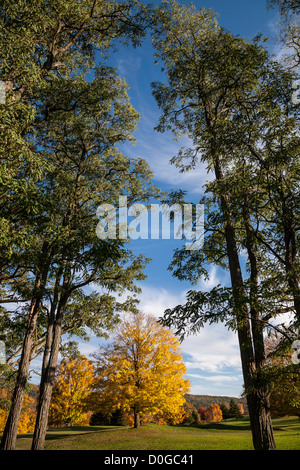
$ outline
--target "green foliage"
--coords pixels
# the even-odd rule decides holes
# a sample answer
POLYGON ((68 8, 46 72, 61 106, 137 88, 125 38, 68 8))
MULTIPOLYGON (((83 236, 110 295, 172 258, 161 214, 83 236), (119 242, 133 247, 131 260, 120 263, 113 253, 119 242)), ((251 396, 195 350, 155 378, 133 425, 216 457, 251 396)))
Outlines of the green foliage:
POLYGON ((225 404, 225 403, 221 402, 223 403, 219 403, 221 404, 219 405, 222 412, 222 419, 225 420, 231 418, 230 410, 229 409, 225 404))
POLYGON ((112 328, 118 319, 112 315, 122 309, 134 308, 135 301, 129 297, 122 304, 114 299, 113 292, 136 291, 135 281, 145 278, 142 272, 148 260, 127 250, 124 242, 113 240, 99 240, 96 235, 96 208, 103 203, 117 204, 120 194, 127 194, 129 203, 145 201, 158 192, 150 183, 152 174, 146 162, 140 158, 132 159, 121 153, 118 146, 126 141, 135 142, 132 137, 139 115, 130 104, 125 81, 100 58, 109 54, 118 42, 138 46, 145 34, 145 28, 149 21, 149 8, 134 0, 118 3, 110 1, 54 1, 33 0, 14 4, 5 0, 2 4, 0 46, 1 58, 0 77, 6 84, 6 103, 0 106, 0 139, 1 143, 0 198, 1 215, 0 256, 0 280, 4 289, 1 296, 20 299, 29 303, 19 310, 9 309, 9 314, 1 316, 2 331, 8 334, 6 338, 9 363, 15 366, 14 358, 18 357, 26 328, 26 317, 30 303, 38 294, 42 300, 36 335, 36 342, 33 352, 39 354, 44 346, 47 327, 61 302, 65 305, 65 322, 62 329, 87 339, 87 326, 98 335, 104 334, 103 330, 112 328), (37 292, 36 287, 37 277, 42 270, 45 278, 42 288, 37 292), (104 294, 94 291, 88 295, 81 289, 92 284, 104 294))
POLYGON ((90 426, 97 426, 110 425, 111 414, 110 414, 100 411, 93 413, 90 419, 90 426))
POLYGON ((28 261, 23 250, 32 247, 34 254, 37 250, 35 236, 39 226, 32 219, 43 213, 44 209, 41 199, 43 195, 51 203, 49 196, 41 192, 41 185, 45 178, 49 162, 44 157, 45 145, 41 149, 41 125, 45 124, 51 112, 57 110, 57 103, 68 89, 75 88, 76 76, 92 72, 96 55, 96 48, 102 54, 106 54, 116 40, 137 45, 145 33, 144 28, 148 21, 147 7, 134 0, 119 4, 109 1, 55 1, 33 0, 14 3, 4 0, 1 5, 0 26, 0 53, 1 57, 0 76, 6 87, 6 103, 0 106, 0 156, 1 162, 0 181, 1 233, 0 237, 1 255, 0 263, 1 277, 4 281, 15 277, 16 263, 18 267, 18 277, 22 276, 28 261))
POLYGON ((300 28, 299 23, 300 5, 299 0, 268 0, 267 5, 272 8, 278 7, 280 14, 280 30, 281 41, 286 49, 285 54, 286 61, 287 65, 294 67, 298 67, 300 62, 300 45, 299 38, 300 28))
MULTIPOLYGON (((291 106, 292 83, 296 76, 270 57, 259 36, 250 41, 231 35, 219 25, 213 11, 184 6, 173 0, 163 4, 153 35, 153 40, 157 59, 163 64, 167 83, 153 83, 153 94, 161 111, 157 130, 162 132, 172 130, 176 139, 187 136, 190 147, 181 149, 172 162, 184 172, 202 163, 212 176, 204 188, 205 217, 206 223, 203 249, 192 252, 177 251, 170 267, 176 277, 197 283, 200 278, 209 279, 209 265, 230 271, 230 287, 215 286, 208 292, 188 291, 186 303, 168 309, 160 320, 164 325, 173 326, 182 339, 185 335, 196 332, 207 323, 220 321, 237 331, 246 393, 249 398, 249 410, 255 449, 274 449, 275 445, 269 412, 262 428, 259 423, 261 410, 268 409, 268 386, 259 380, 265 359, 263 330, 270 326, 270 320, 281 313, 288 311, 295 315, 290 341, 297 337, 300 318, 299 232, 296 228, 299 224, 299 134, 298 105, 291 106), (257 400, 250 400, 250 394, 256 394, 257 400)), ((284 325, 281 333, 287 335, 284 325)))
POLYGON ((90 422, 90 426, 101 426, 105 425, 118 426, 125 426, 128 424, 127 423, 124 412, 120 409, 117 409, 111 413, 107 413, 100 411, 96 412, 95 411, 91 417, 90 422))
POLYGON ((115 426, 126 426, 127 424, 124 412, 120 409, 116 409, 112 414, 110 420, 110 425, 115 426))
MULTIPOLYGON (((30 360, 44 351, 42 381, 55 371, 61 335, 67 332, 88 340, 88 329, 100 337, 117 324, 119 309, 134 309, 137 300, 132 298, 138 291, 136 281, 144 279, 143 269, 148 261, 141 255, 135 255, 126 247, 126 241, 99 239, 96 234, 96 209, 103 203, 117 204, 119 195, 126 195, 130 203, 146 201, 157 193, 150 182, 152 174, 146 162, 140 158, 130 159, 120 151, 119 146, 125 142, 133 142, 132 134, 140 115, 130 105, 125 81, 119 77, 115 69, 107 66, 107 59, 117 43, 138 46, 145 35, 145 28, 149 23, 149 8, 136 0, 123 2, 91 0, 52 1, 36 0, 13 2, 5 1, 1 4, 0 21, 0 77, 6 88, 6 100, 0 107, 0 229, 0 271, 1 293, 6 298, 22 302, 22 309, 18 311, 12 308, 1 322, 5 331, 14 330, 7 338, 8 362, 10 368, 20 364, 15 393, 18 389, 18 399, 13 402, 1 446, 13 448, 30 360), (116 296, 125 293, 129 294, 123 303, 116 301, 116 296)), ((39 406, 49 407, 50 395, 41 395, 39 406)), ((74 344, 70 342, 64 347, 75 353, 74 344)), ((46 424, 37 415, 37 426, 46 424)))
POLYGON ((241 413, 239 408, 238 405, 235 400, 232 399, 230 402, 229 407, 229 416, 235 418, 235 419, 239 419, 242 418, 242 413, 241 413))
POLYGON ((206 322, 221 321, 231 328, 238 328, 244 320, 236 321, 238 311, 260 312, 261 321, 267 325, 271 317, 283 312, 287 301, 294 302, 298 321, 300 313, 297 309, 299 286, 298 246, 299 242, 296 228, 299 220, 298 181, 299 124, 297 120, 297 106, 289 115, 292 82, 295 76, 271 59, 257 37, 251 42, 232 35, 222 29, 212 11, 183 6, 172 0, 162 7, 163 11, 154 33, 154 42, 157 58, 163 65, 168 83, 153 83, 153 94, 162 112, 157 130, 162 131, 172 129, 176 138, 186 134, 192 143, 190 148, 182 149, 173 161, 183 172, 204 161, 207 169, 214 171, 216 177, 204 186, 205 196, 199 201, 205 205, 205 233, 203 250, 196 251, 176 250, 170 269, 177 278, 196 284, 200 278, 209 279, 209 266, 213 264, 230 271, 233 277, 233 242, 239 255, 246 254, 246 270, 242 288, 214 286, 210 292, 188 291, 186 304, 166 310, 163 321, 169 325, 174 324, 179 334, 198 331, 206 322))

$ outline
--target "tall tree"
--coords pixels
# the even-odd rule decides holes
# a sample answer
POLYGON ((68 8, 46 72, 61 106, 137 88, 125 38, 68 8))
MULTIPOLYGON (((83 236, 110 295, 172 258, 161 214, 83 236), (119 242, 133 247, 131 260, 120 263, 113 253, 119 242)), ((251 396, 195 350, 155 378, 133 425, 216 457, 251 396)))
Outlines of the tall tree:
MULTIPOLYGON (((83 76, 93 69, 97 50, 104 56, 116 40, 137 45, 143 36, 147 18, 145 6, 133 0, 119 3, 111 1, 65 2, 34 0, 15 4, 4 1, 1 10, 2 29, 0 49, 4 51, 1 64, 1 79, 6 83, 7 101, 1 108, 2 118, 1 130, 5 151, 1 168, 4 184, 1 189, 3 237, 3 280, 12 292, 18 291, 22 300, 29 302, 28 319, 12 404, 0 447, 6 449, 14 448, 19 417, 24 395, 37 320, 44 297, 48 294, 47 283, 50 279, 60 294, 60 298, 54 297, 52 312, 63 312, 75 287, 74 282, 81 261, 84 281, 75 283, 77 289, 90 282, 104 280, 108 267, 117 259, 124 264, 126 255, 121 259, 122 245, 103 241, 92 250, 91 229, 79 245, 80 227, 74 224, 83 222, 84 211, 90 210, 88 218, 84 218, 85 224, 92 223, 91 211, 104 199, 96 195, 100 184, 91 191, 92 198, 86 198, 86 192, 81 192, 81 181, 87 181, 96 164, 98 154, 104 155, 109 147, 111 152, 101 176, 106 181, 121 181, 116 176, 125 174, 128 170, 131 178, 148 171, 141 160, 132 164, 116 150, 116 144, 127 138, 132 128, 128 124, 125 133, 120 132, 122 118, 135 119, 129 107, 121 105, 125 88, 118 83, 110 69, 94 69, 95 79, 89 88, 83 76), (101 126, 105 126, 101 118, 105 116, 105 106, 114 99, 121 117, 107 122, 105 138, 101 147, 101 126), (106 75, 107 83, 117 85, 117 95, 110 92, 105 99, 101 89, 106 75), (99 266, 93 268, 93 258, 103 256, 101 275, 99 266), (88 122, 87 109, 93 105, 94 121, 88 122), (69 124, 63 124, 56 139, 54 132, 66 116, 69 124), (84 101, 80 93, 90 92, 84 114, 84 101), (97 143, 91 148, 84 147, 93 140, 93 133, 97 143), (102 109, 96 107, 98 91, 102 109), (81 112, 81 120, 76 121, 76 112, 81 112), (79 247, 78 258, 74 260, 75 252, 79 247), (67 129, 75 134, 66 136, 67 129), (85 164, 88 159, 89 163, 88 171, 85 164), (88 269, 97 277, 91 276, 88 269)), ((59 344, 62 316, 56 316, 56 345, 59 344)), ((133 280, 135 267, 140 271, 141 259, 134 263, 128 283, 133 280)), ((131 193, 137 191, 133 183, 131 193)), ((116 276, 117 266, 116 262, 113 268, 116 276)))
POLYGON ((84 3, 78 0, 70 1, 55 1, 33 0, 14 3, 4 0, 1 5, 0 24, 1 22, 0 49, 1 60, 0 75, 1 83, 5 84, 5 103, 0 105, 1 171, 1 191, 0 195, 1 213, 1 282, 20 273, 24 264, 19 262, 18 268, 11 271, 7 265, 13 254, 20 254, 22 247, 28 245, 28 232, 26 228, 29 224, 28 216, 38 209, 36 205, 36 182, 44 165, 43 153, 39 152, 32 137, 38 132, 41 112, 44 121, 54 107, 41 99, 41 90, 50 89, 56 79, 68 77, 70 73, 80 70, 88 73, 93 66, 97 51, 104 56, 117 40, 129 44, 138 45, 144 35, 147 22, 147 7, 135 0, 129 0, 125 2, 90 0, 84 3))
POLYGON ((222 421, 222 411, 219 405, 218 404, 214 404, 207 407, 204 413, 204 420, 208 422, 218 422, 222 421))
POLYGON ((231 417, 229 409, 226 405, 226 404, 222 402, 221 404, 220 402, 220 406, 219 404, 222 414, 222 420, 225 420, 230 418, 231 417))
POLYGON ((234 399, 231 399, 229 405, 229 409, 230 417, 236 418, 237 419, 242 418, 242 414, 237 403, 234 399))
POLYGON ((62 361, 56 373, 54 387, 51 400, 51 404, 49 416, 49 421, 52 425, 55 424, 83 425, 82 423, 88 422, 87 414, 88 408, 88 397, 92 389, 94 378, 92 361, 83 356, 80 356, 73 359, 66 359, 62 361))
MULTIPOLYGON (((76 112, 53 114, 53 124, 50 118, 47 122, 47 131, 45 136, 41 135, 50 159, 54 157, 52 173, 46 179, 49 184, 49 191, 56 208, 55 221, 57 228, 55 242, 58 246, 59 261, 55 263, 53 271, 53 283, 57 288, 53 292, 51 321, 49 338, 52 339, 49 356, 44 358, 46 366, 42 376, 41 389, 36 428, 33 439, 33 448, 37 449, 43 446, 47 422, 46 418, 48 413, 53 382, 53 372, 56 366, 64 314, 70 296, 75 290, 94 283, 111 292, 123 290, 135 290, 134 280, 143 278, 141 271, 144 265, 144 258, 136 256, 124 248, 124 241, 116 240, 97 240, 94 220, 98 204, 110 203, 117 207, 119 195, 126 194, 129 201, 144 200, 151 194, 151 186, 148 181, 150 174, 149 169, 143 160, 132 161, 119 152, 116 145, 129 138, 135 124, 136 114, 128 102, 123 82, 117 78, 113 70, 101 68, 95 71, 95 78, 82 89, 77 84, 77 91, 73 89, 69 99, 77 98, 76 112), (57 158, 61 157, 61 172, 57 167, 57 158)), ((68 102, 67 109, 71 107, 68 102)))
POLYGON ((95 355, 96 361, 95 369, 96 377, 96 383, 94 395, 98 409, 121 409, 134 412, 134 427, 138 428, 143 415, 149 413, 163 413, 170 416, 178 414, 185 401, 184 395, 189 389, 189 382, 183 377, 186 370, 182 358, 178 339, 166 328, 159 325, 154 317, 144 315, 139 313, 122 322, 118 330, 112 345, 102 349, 95 355))
MULTIPOLYGON (((78 288, 74 290, 69 299, 64 315, 64 320, 61 333, 61 337, 64 342, 64 348, 69 348, 77 349, 77 340, 89 341, 91 333, 99 337, 108 335, 107 331, 113 328, 114 324, 118 319, 117 312, 126 309, 128 304, 132 309, 134 306, 133 299, 128 299, 124 302, 118 302, 115 297, 106 293, 102 293, 94 292, 89 294, 78 288)), ((5 314, 0 316, 1 339, 5 342, 6 362, 1 365, 0 374, 1 380, 14 376, 19 364, 22 347, 26 327, 27 307, 8 310, 5 314)), ((44 300, 38 317, 31 354, 30 362, 44 353, 45 346, 49 353, 49 347, 48 343, 50 334, 48 321, 50 321, 52 307, 46 302, 49 302, 49 291, 47 291, 47 296, 44 300)), ((57 291, 51 295, 56 295, 57 291)))
MULTIPOLYGON (((202 252, 189 253, 178 250, 172 265, 175 275, 182 279, 188 279, 195 283, 201 275, 208 276, 207 265, 213 263, 229 270, 232 286, 223 288, 217 286, 210 292, 189 291, 187 305, 168 310, 162 320, 164 324, 177 326, 179 333, 190 327, 194 332, 208 321, 225 321, 237 331, 254 445, 255 449, 274 449, 275 445, 269 409, 268 389, 260 374, 265 360, 262 313, 258 283, 261 272, 261 246, 255 237, 255 214, 252 207, 258 202, 249 189, 250 180, 255 188, 255 168, 248 165, 249 148, 244 152, 251 128, 250 143, 256 138, 258 143, 264 134, 267 122, 261 118, 262 108, 259 104, 261 86, 273 77, 269 90, 279 90, 283 84, 291 84, 291 76, 280 70, 282 83, 273 79, 280 67, 269 60, 267 52, 259 43, 259 39, 249 42, 231 35, 219 26, 212 11, 202 9, 198 12, 195 7, 186 8, 173 1, 165 4, 159 11, 157 27, 153 37, 158 60, 162 60, 168 83, 153 83, 153 92, 162 113, 157 130, 171 129, 177 138, 184 134, 189 137, 192 143, 190 149, 182 149, 173 161, 184 171, 196 167, 198 161, 206 162, 207 168, 214 173, 215 179, 206 188, 208 195, 203 198, 207 211, 207 237, 202 252), (249 280, 245 282, 240 255, 243 248, 246 252, 250 275, 249 280), (250 115, 257 113, 256 127, 244 117, 251 110, 250 115)), ((283 115, 279 105, 275 112, 268 92, 263 101, 265 108, 264 113, 283 115)))

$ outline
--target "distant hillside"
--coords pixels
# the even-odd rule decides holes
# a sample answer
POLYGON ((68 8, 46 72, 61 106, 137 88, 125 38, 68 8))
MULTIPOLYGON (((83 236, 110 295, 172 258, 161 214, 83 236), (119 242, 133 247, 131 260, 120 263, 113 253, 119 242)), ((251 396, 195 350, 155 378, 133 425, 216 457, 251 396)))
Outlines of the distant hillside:
POLYGON ((220 396, 202 395, 198 395, 186 394, 185 397, 187 402, 188 402, 193 405, 197 410, 200 406, 206 408, 211 405, 216 404, 224 403, 227 406, 229 406, 230 400, 233 399, 238 403, 244 404, 243 405, 243 407, 246 414, 247 412, 247 402, 245 397, 240 398, 228 396, 220 396))

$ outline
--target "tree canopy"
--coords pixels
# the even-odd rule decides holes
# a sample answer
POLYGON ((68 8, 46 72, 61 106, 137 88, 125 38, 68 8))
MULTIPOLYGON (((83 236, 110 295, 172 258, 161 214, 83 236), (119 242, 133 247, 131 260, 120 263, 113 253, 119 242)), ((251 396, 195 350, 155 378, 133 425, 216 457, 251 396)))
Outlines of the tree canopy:
POLYGON ((169 329, 158 324, 155 318, 138 313, 124 320, 117 328, 113 343, 106 348, 102 348, 95 356, 96 362, 96 377, 97 383, 95 391, 95 402, 99 410, 104 409, 121 409, 134 412, 134 427, 139 427, 141 418, 148 413, 162 414, 171 418, 175 424, 177 417, 181 417, 181 408, 185 401, 184 395, 189 389, 189 381, 184 376, 186 369, 182 358, 178 340, 169 329))
POLYGON ((170 267, 176 277, 196 284, 201 276, 209 277, 209 265, 214 264, 230 273, 230 285, 213 287, 209 292, 194 290, 187 292, 187 303, 167 310, 161 321, 166 325, 175 327, 176 333, 182 335, 198 331, 208 322, 221 321, 238 333, 242 366, 255 448, 271 449, 275 447, 269 410, 267 387, 261 376, 265 359, 263 330, 270 324, 270 319, 285 311, 293 311, 295 319, 293 337, 297 334, 300 312, 298 308, 299 282, 298 255, 298 174, 299 126, 297 106, 290 108, 292 86, 295 75, 272 58, 264 47, 261 36, 251 41, 232 35, 218 24, 215 13, 210 10, 198 9, 193 5, 187 7, 171 1, 162 7, 153 36, 157 59, 162 65, 167 81, 153 83, 153 94, 161 111, 157 130, 163 132, 172 130, 176 139, 183 135, 189 137, 190 147, 182 148, 172 162, 183 171, 197 168, 198 162, 203 162, 214 177, 204 188, 205 194, 201 201, 205 206, 206 225, 204 246, 201 251, 188 252, 184 250, 177 250, 170 267))

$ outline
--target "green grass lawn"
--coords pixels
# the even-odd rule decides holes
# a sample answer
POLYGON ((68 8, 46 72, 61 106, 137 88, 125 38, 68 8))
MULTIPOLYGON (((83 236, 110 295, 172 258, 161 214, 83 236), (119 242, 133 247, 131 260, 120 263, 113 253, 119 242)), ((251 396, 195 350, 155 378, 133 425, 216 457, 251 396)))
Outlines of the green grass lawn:
MULTIPOLYGON (((47 431, 45 450, 253 450, 249 421, 245 418, 239 421, 231 420, 214 424, 205 424, 197 427, 177 426, 168 426, 148 424, 138 429, 123 427, 101 426, 64 428, 47 431)), ((286 417, 273 420, 276 445, 278 450, 300 450, 300 418, 286 417)), ((23 450, 30 449, 32 434, 19 435, 17 442, 17 449, 23 450)))

